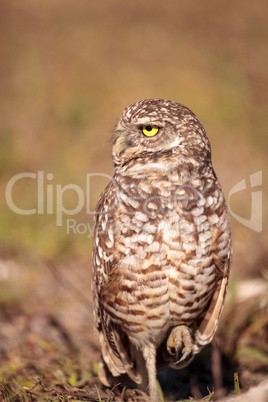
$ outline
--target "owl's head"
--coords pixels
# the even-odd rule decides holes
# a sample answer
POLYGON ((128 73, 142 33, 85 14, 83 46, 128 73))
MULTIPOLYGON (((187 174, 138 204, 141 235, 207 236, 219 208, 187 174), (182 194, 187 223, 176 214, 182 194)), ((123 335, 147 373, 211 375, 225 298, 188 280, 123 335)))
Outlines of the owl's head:
POLYGON ((113 141, 113 158, 115 166, 126 166, 130 161, 140 159, 145 161, 152 157, 157 164, 157 159, 163 157, 168 160, 169 156, 176 159, 178 164, 191 163, 198 165, 206 164, 210 160, 211 154, 209 141, 203 126, 195 115, 191 110, 179 103, 173 101, 158 99, 147 99, 135 103, 125 108, 117 124, 113 141))

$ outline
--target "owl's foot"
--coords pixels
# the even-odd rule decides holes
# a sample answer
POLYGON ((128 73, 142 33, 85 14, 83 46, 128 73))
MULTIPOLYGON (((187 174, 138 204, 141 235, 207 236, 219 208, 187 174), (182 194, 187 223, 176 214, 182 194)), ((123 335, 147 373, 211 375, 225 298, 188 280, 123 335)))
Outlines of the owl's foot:
POLYGON ((172 364, 175 365, 182 363, 184 366, 184 363, 188 364, 193 356, 193 341, 191 331, 186 325, 181 325, 172 329, 172 330, 167 340, 167 350, 169 354, 175 356, 175 362, 172 364))

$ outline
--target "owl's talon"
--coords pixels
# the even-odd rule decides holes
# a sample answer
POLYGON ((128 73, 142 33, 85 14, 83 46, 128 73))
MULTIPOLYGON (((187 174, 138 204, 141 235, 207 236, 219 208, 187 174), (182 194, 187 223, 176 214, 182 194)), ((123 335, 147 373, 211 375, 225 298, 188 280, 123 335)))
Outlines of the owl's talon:
POLYGON ((172 330, 167 340, 167 350, 170 355, 174 355, 176 360, 174 364, 185 361, 189 360, 192 356, 193 348, 193 342, 191 333, 190 328, 184 325, 180 325, 172 329, 172 330))

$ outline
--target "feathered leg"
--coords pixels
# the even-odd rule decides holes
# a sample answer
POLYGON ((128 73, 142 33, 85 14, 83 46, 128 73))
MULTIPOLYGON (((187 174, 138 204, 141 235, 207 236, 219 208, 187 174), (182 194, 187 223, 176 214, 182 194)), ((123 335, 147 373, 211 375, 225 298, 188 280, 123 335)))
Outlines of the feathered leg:
POLYGON ((157 380, 156 365, 156 350, 155 346, 151 343, 150 343, 143 347, 142 352, 144 358, 147 371, 148 379, 148 388, 150 399, 151 402, 160 402, 160 398, 159 396, 157 380))

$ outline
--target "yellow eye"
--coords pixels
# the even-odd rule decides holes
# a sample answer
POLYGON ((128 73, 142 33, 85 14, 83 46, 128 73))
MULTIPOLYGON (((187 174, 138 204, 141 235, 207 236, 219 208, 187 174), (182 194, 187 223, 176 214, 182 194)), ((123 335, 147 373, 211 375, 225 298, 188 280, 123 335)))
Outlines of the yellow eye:
POLYGON ((152 137, 156 135, 158 133, 159 129, 160 128, 156 126, 146 125, 147 126, 142 126, 141 128, 144 135, 148 137, 152 137))

